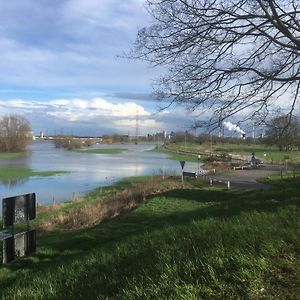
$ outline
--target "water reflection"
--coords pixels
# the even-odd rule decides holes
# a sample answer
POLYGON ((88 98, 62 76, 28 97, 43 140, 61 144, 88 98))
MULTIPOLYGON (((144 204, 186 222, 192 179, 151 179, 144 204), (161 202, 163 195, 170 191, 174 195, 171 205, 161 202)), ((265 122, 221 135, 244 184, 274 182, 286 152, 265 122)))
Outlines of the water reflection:
POLYGON ((21 185, 26 183, 29 179, 29 177, 21 177, 17 178, 11 179, 6 179, 0 180, 0 183, 3 185, 8 187, 9 188, 13 188, 13 187, 21 185))
MULTIPOLYGON (((52 142, 46 141, 36 141, 30 147, 30 154, 26 156, 13 159, 0 159, 0 167, 23 167, 32 169, 36 171, 61 170, 71 172, 67 174, 60 174, 48 177, 37 177, 19 178, 16 180, 8 180, 0 182, 0 198, 10 197, 35 192, 37 196, 37 202, 45 204, 55 202, 65 201, 71 199, 74 194, 78 197, 90 190, 95 188, 109 185, 125 177, 147 175, 180 174, 181 170, 179 162, 168 159, 167 155, 160 153, 145 151, 155 147, 155 145, 124 145, 97 145, 96 148, 126 148, 129 150, 120 154, 110 155, 78 153, 55 148, 52 142)), ((191 171, 197 171, 197 164, 187 164, 185 169, 191 171)))

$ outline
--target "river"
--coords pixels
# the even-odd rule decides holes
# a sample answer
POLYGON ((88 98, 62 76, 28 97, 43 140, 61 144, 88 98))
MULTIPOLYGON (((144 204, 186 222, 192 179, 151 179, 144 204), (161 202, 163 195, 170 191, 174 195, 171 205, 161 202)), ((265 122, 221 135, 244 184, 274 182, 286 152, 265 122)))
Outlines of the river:
MULTIPOLYGON (((124 148, 128 150, 119 154, 96 154, 82 153, 55 148, 54 144, 50 141, 34 141, 28 148, 28 155, 22 157, 9 159, 0 159, 0 167, 23 167, 32 169, 35 171, 44 171, 53 170, 68 171, 68 173, 45 177, 31 177, 15 182, 0 182, 0 197, 4 198, 29 193, 36 193, 38 203, 46 205, 55 202, 61 202, 69 200, 75 197, 81 196, 90 190, 99 187, 107 186, 118 181, 123 178, 133 176, 165 174, 180 174, 181 168, 178 161, 170 160, 166 154, 148 151, 154 148, 156 145, 147 144, 97 145, 93 148, 124 148)), ((184 169, 190 171, 197 171, 197 164, 193 163, 187 163, 184 169)))

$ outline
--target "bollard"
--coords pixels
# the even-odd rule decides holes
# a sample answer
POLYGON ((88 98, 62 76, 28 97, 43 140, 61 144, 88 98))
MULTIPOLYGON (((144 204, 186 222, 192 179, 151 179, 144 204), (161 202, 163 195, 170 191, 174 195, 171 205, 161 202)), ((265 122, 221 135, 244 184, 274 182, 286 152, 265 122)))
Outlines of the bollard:
POLYGON ((230 187, 230 181, 227 181, 227 188, 229 191, 230 187))
POLYGON ((210 185, 213 185, 213 180, 214 179, 210 178, 210 185))

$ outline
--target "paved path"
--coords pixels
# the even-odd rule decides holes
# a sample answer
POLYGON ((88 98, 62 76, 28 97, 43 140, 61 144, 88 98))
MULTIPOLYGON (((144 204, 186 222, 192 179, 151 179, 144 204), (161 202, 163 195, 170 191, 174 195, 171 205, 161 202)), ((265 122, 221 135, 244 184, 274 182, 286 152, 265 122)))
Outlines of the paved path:
POLYGON ((237 170, 227 174, 221 175, 213 175, 211 176, 217 184, 224 184, 227 188, 227 182, 230 181, 230 186, 235 188, 242 189, 249 189, 253 190, 269 189, 273 186, 266 184, 256 182, 256 179, 273 175, 280 172, 282 166, 266 164, 263 166, 255 169, 251 169, 237 170))

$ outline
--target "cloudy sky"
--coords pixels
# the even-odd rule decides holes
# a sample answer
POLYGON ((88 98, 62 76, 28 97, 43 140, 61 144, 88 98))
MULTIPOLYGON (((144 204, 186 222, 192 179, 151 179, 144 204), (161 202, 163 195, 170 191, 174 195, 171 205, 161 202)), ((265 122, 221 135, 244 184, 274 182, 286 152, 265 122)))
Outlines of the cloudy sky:
POLYGON ((137 29, 147 25, 151 21, 145 10, 143 0, 25 0, 0 0, 1 19, 0 24, 0 115, 16 113, 25 115, 30 121, 35 135, 42 131, 49 134, 60 133, 101 135, 107 133, 124 133, 135 134, 136 114, 138 113, 140 134, 151 133, 166 130, 186 130, 191 123, 191 117, 181 110, 175 108, 158 113, 159 104, 154 101, 151 95, 153 79, 159 76, 159 70, 155 70, 141 62, 134 62, 120 57, 124 51, 128 51, 135 39, 137 29))

